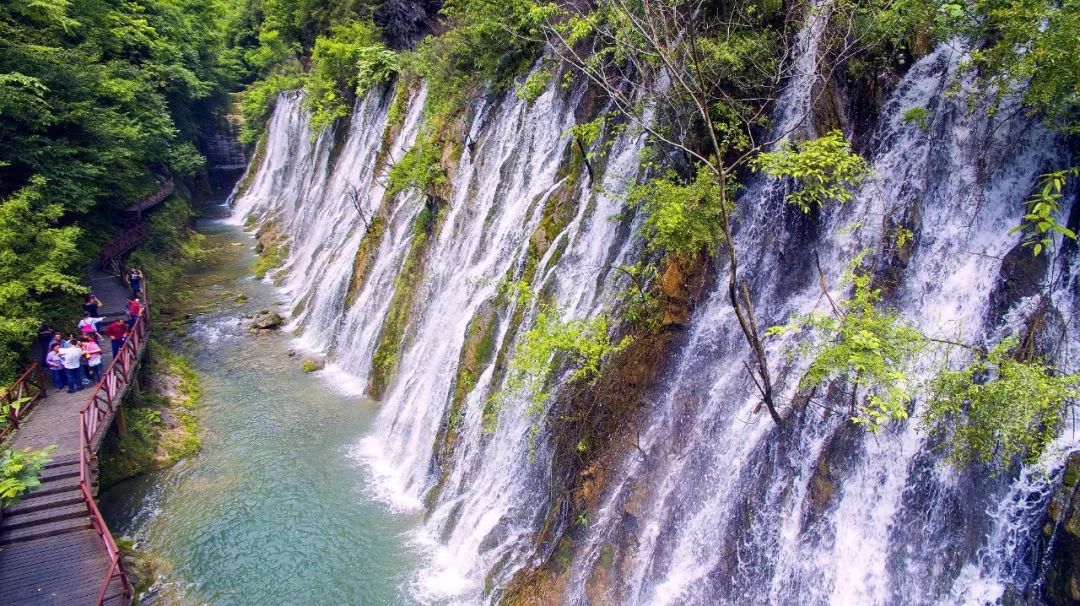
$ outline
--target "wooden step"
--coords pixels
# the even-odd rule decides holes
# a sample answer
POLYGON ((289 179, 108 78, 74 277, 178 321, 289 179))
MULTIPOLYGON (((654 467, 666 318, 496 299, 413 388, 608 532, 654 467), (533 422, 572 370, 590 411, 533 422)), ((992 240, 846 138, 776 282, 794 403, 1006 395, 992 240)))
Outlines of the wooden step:
POLYGON ((71 519, 88 516, 88 512, 84 502, 80 500, 73 504, 68 504, 46 508, 35 511, 24 512, 15 515, 7 514, 0 522, 0 532, 11 529, 20 528, 50 523, 55 521, 71 519))
POLYGON ((43 486, 48 483, 68 478, 79 476, 79 466, 77 460, 74 465, 67 465, 44 469, 40 472, 39 479, 43 486))
POLYGON ((43 496, 38 498, 30 499, 23 498, 19 502, 4 509, 4 517, 25 514, 55 507, 61 507, 74 504, 80 504, 85 505, 84 499, 81 490, 75 490, 56 494, 43 496))
POLYGON ((77 531, 91 528, 89 517, 62 520, 34 526, 0 531, 0 545, 5 545, 33 540, 77 531))
POLYGON ((79 461, 79 456, 76 452, 76 454, 65 455, 54 458, 44 465, 42 469, 46 470, 58 467, 73 465, 77 466, 79 461))
POLYGON ((57 479, 47 482, 43 482, 41 486, 35 489, 22 497, 23 500, 29 500, 73 490, 79 491, 79 479, 77 475, 73 477, 66 477, 57 479))

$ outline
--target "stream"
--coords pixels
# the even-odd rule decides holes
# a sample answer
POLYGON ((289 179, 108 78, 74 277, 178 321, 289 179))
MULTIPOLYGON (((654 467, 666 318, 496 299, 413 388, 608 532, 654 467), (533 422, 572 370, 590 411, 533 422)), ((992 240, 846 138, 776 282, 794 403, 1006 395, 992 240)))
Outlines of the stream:
POLYGON ((255 259, 250 236, 239 227, 216 219, 203 219, 198 226, 209 247, 221 250, 192 270, 189 285, 206 290, 198 298, 214 302, 187 327, 189 336, 176 346, 191 359, 202 377, 202 400, 198 413, 202 450, 170 468, 117 484, 101 494, 101 507, 113 534, 133 538, 138 546, 162 560, 163 575, 153 589, 164 602, 231 604, 309 604, 313 603, 410 604, 406 586, 420 556, 407 536, 420 522, 419 516, 394 513, 373 499, 368 470, 349 454, 358 438, 368 431, 378 409, 373 401, 335 389, 333 376, 302 371, 303 353, 290 356, 291 340, 287 334, 251 334, 243 316, 276 304, 278 295, 271 284, 251 278, 250 268, 255 259))

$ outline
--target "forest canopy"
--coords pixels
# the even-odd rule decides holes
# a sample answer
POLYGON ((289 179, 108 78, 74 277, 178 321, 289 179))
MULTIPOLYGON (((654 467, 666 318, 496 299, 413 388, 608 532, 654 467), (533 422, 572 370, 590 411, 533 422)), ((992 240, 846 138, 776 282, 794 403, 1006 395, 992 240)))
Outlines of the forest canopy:
POLYGON ((221 104, 241 75, 240 65, 225 49, 222 23, 234 10, 225 0, 17 0, 0 4, 0 290, 0 378, 10 379, 23 360, 39 321, 69 319, 60 308, 82 290, 80 274, 101 243, 116 232, 111 212, 154 190, 157 180, 171 174, 184 179, 201 171, 204 161, 195 144, 214 108, 221 104))

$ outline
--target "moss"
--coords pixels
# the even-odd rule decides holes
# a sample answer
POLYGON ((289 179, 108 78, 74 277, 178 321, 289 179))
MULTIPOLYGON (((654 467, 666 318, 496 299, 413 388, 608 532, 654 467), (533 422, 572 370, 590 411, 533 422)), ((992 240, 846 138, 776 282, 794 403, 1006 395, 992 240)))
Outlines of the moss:
MULTIPOLYGON (((265 157, 267 142, 267 134, 264 132, 259 138, 253 155, 249 164, 249 168, 245 174, 242 181, 238 185, 235 191, 235 197, 243 196, 247 191, 252 183, 258 171, 257 168, 260 167, 265 157)), ((250 215, 248 220, 251 220, 250 215)))
POLYGON ((467 396, 475 387, 483 370, 493 361, 498 330, 498 316, 492 302, 486 302, 479 307, 467 326, 463 345, 459 357, 455 379, 451 395, 451 402, 435 440, 434 451, 440 466, 440 475, 434 487, 428 494, 428 512, 432 509, 450 471, 450 461, 464 418, 464 406, 467 396))
POLYGON ((607 545, 602 548, 599 558, 598 563, 604 569, 610 568, 614 560, 614 549, 611 545, 607 545))
POLYGON ((257 238, 256 251, 258 255, 257 259, 252 266, 252 270, 256 279, 264 279, 267 273, 284 265, 288 256, 289 248, 286 236, 279 231, 276 222, 268 221, 257 231, 257 238))
POLYGON ((364 286, 374 265, 379 245, 385 233, 386 227, 388 222, 385 217, 388 211, 390 197, 384 197, 383 201, 377 214, 372 221, 369 229, 361 241, 356 253, 352 269, 352 273, 345 298, 345 308, 351 307, 364 286))
POLYGON ((573 541, 568 537, 563 537, 559 542, 552 557, 553 566, 556 572, 562 572, 567 570, 572 562, 573 550, 573 541))
POLYGON ((134 595, 138 604, 138 598, 152 586, 158 574, 160 564, 159 560, 150 554, 137 548, 132 540, 124 538, 116 538, 116 543, 120 551, 125 571, 133 587, 134 595))
POLYGON ((1063 477, 1063 484, 1068 487, 1074 487, 1080 479, 1080 452, 1072 452, 1068 457, 1063 477))
POLYGON ((325 368, 325 362, 321 360, 309 359, 305 359, 302 363, 301 367, 304 373, 309 373, 316 372, 325 368))
POLYGON ((383 131, 381 144, 375 160, 376 173, 381 173, 385 167, 387 158, 394 141, 399 135, 404 125, 409 103, 420 83, 419 79, 408 73, 399 76, 395 84, 394 95, 387 113, 387 124, 383 131))
POLYGON ((380 398, 396 373, 400 352, 405 344, 407 324, 413 308, 415 294, 423 278, 426 259, 431 245, 446 214, 445 207, 431 198, 413 222, 413 236, 411 246, 404 263, 395 280, 394 293, 377 339, 367 391, 373 398, 380 398))
MULTIPOLYGON (((568 582, 568 564, 573 554, 574 543, 570 538, 575 525, 570 513, 594 510, 603 488, 605 464, 617 459, 635 444, 628 436, 630 424, 640 409, 649 403, 651 392, 660 385, 669 353, 679 342, 679 330, 666 330, 655 334, 641 336, 610 358, 596 382, 570 383, 557 394, 546 419, 552 428, 553 450, 551 463, 553 503, 536 543, 554 546, 544 565, 520 571, 510 583, 506 603, 533 603, 537 596, 559 595, 568 582), (590 446, 584 449, 578 448, 582 443, 590 446)), ((601 561, 609 559, 602 552, 601 561)))
POLYGON ((151 341, 149 362, 145 369, 147 388, 140 403, 134 397, 124 404, 123 413, 126 419, 127 435, 110 434, 102 448, 99 481, 102 487, 151 471, 168 467, 185 457, 198 451, 200 443, 197 433, 195 410, 199 406, 200 392, 198 375, 186 359, 173 353, 159 341, 151 341))

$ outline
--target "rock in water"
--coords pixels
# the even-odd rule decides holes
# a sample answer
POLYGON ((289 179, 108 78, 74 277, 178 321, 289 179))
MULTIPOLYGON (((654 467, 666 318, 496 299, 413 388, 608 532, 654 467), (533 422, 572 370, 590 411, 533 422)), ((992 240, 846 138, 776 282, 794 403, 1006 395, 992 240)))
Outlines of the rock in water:
POLYGON ((280 314, 267 310, 263 310, 251 320, 251 328, 261 330, 270 330, 279 328, 284 323, 284 319, 280 314))

